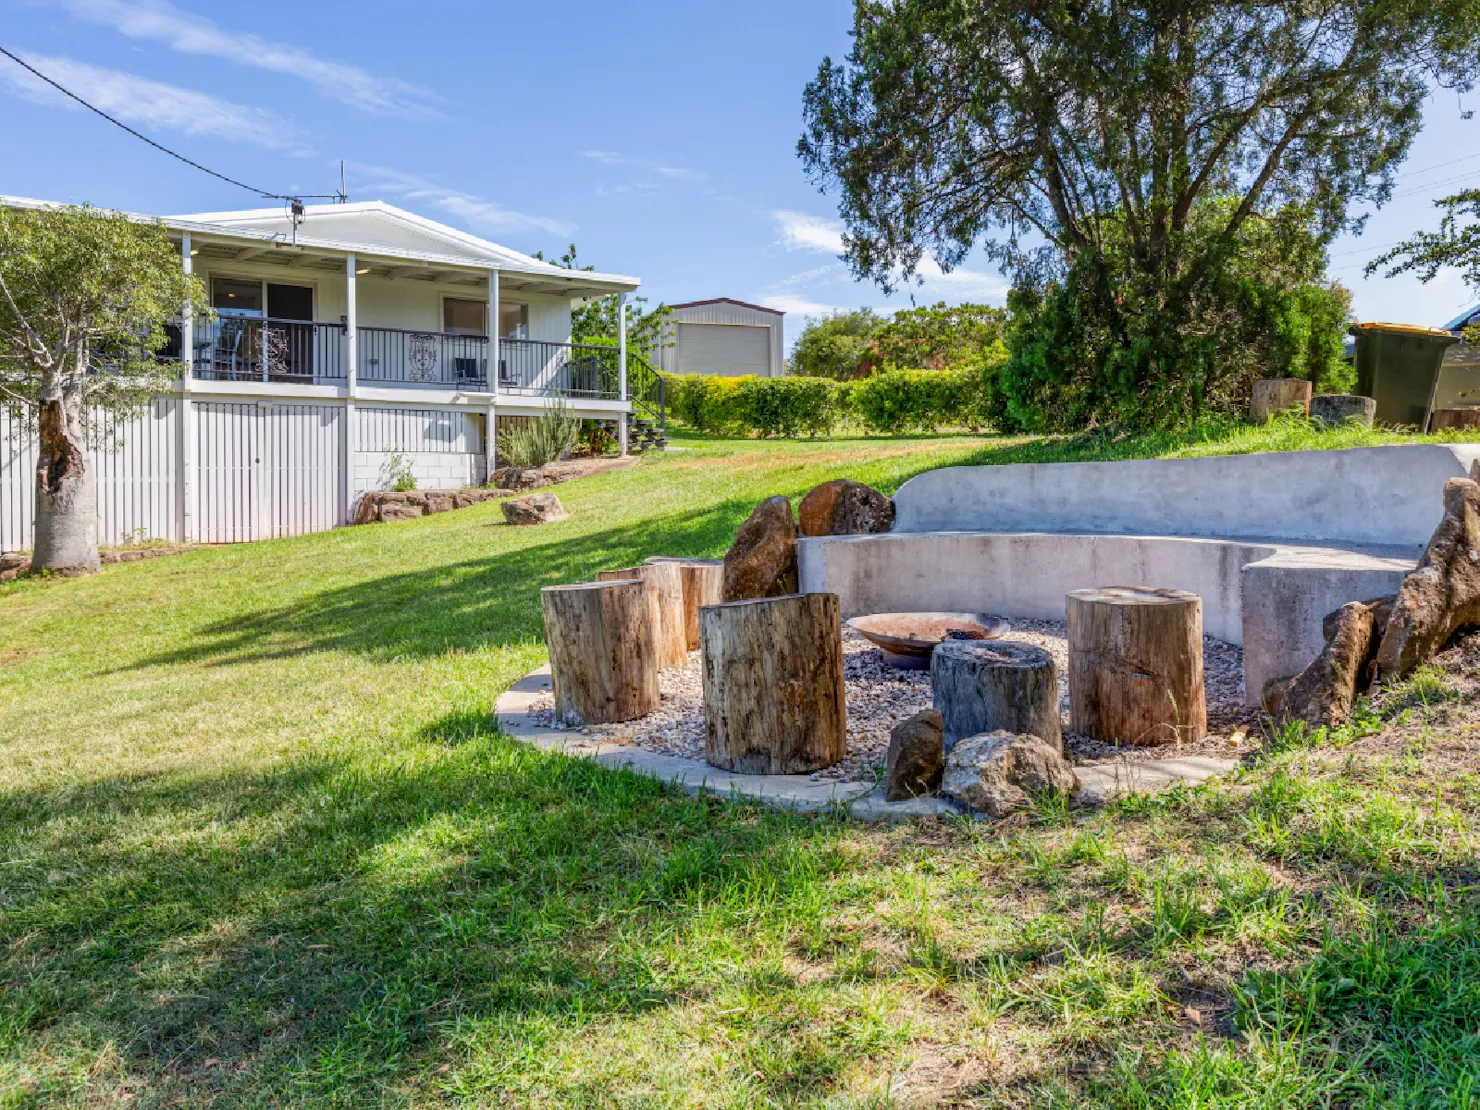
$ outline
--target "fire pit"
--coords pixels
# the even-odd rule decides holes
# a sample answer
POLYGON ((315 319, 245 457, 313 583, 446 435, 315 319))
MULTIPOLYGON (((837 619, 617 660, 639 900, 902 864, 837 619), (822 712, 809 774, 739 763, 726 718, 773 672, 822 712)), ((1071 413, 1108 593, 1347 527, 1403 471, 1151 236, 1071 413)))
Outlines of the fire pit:
POLYGON ((887 663, 900 669, 923 670, 929 667, 931 654, 937 645, 948 639, 983 640, 1000 638, 1009 630, 1007 620, 982 614, 938 612, 875 614, 852 618, 847 621, 848 626, 881 649, 887 663))

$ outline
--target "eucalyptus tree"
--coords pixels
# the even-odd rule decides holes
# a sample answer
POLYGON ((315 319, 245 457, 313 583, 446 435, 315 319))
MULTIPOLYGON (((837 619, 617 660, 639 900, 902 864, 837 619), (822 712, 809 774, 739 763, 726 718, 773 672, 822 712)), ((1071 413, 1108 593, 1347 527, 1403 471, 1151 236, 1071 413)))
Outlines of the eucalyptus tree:
POLYGON ((856 0, 852 50, 843 64, 826 59, 805 92, 805 129, 798 151, 816 183, 839 191, 846 258, 857 276, 891 287, 918 274, 927 255, 949 270, 979 246, 1025 284, 1055 278, 1073 289, 1078 332, 1092 337, 1113 383, 1144 417, 1159 403, 1176 413, 1196 408, 1207 395, 1206 340, 1228 314, 1229 272, 1251 220, 1297 210, 1307 233, 1322 241, 1353 224, 1353 201, 1385 202, 1432 88, 1469 89, 1480 64, 1480 4, 1475 0, 1159 0, 856 0))
POLYGON ((127 418, 153 396, 170 389, 180 367, 157 356, 168 340, 165 327, 191 303, 205 304, 201 283, 182 272, 179 255, 161 225, 140 222, 119 214, 85 208, 0 209, 0 403, 33 423, 38 439, 33 569, 75 572, 95 570, 99 566, 95 475, 90 449, 102 429, 89 426, 97 414, 127 418))
POLYGON ((1385 269, 1385 275, 1391 277, 1410 272, 1426 283, 1434 279, 1442 270, 1457 269, 1474 296, 1480 296, 1480 189, 1469 189, 1435 201, 1435 205, 1444 211, 1437 231, 1422 231, 1370 262, 1364 270, 1369 275, 1385 269))

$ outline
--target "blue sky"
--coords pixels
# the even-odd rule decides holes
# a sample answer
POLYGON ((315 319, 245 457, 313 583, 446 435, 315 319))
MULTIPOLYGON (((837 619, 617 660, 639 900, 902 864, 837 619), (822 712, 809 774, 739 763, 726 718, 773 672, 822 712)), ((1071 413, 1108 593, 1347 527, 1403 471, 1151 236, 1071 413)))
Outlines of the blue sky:
MULTIPOLYGON (((346 6, 264 0, 245 8, 186 0, 0 0, 0 44, 145 132, 214 168, 272 192, 327 193, 337 186, 339 159, 346 159, 352 199, 384 199, 522 250, 557 254, 573 240, 585 264, 642 276, 646 296, 671 302, 725 295, 785 309, 791 339, 806 315, 837 307, 905 305, 910 298, 854 283, 838 259, 836 204, 806 182, 793 149, 800 130, 801 91, 823 56, 845 54, 851 7, 847 0, 759 1, 737 6, 693 2, 393 4, 346 6)), ((164 214, 256 206, 251 195, 196 173, 38 87, 7 59, 0 60, 0 192, 164 214)), ((1384 246, 1436 221, 1432 198, 1480 181, 1480 120, 1464 121, 1454 95, 1435 96, 1392 203, 1374 215, 1364 236, 1332 246, 1334 274, 1353 288, 1359 317, 1441 323, 1469 302, 1452 274, 1424 287, 1412 280, 1363 279, 1361 264, 1384 246)), ((930 272, 915 301, 1001 301, 1005 280, 980 256, 951 274, 930 272)))

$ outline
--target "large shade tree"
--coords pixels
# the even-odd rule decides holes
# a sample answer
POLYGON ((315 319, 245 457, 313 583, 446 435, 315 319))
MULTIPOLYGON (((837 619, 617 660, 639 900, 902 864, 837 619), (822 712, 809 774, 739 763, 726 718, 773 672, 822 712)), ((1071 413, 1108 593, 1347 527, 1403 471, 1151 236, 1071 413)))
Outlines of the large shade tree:
POLYGON ((119 214, 85 208, 0 209, 0 402, 34 423, 38 441, 33 568, 75 573, 99 567, 96 486, 90 447, 106 429, 91 426, 98 413, 115 420, 133 413, 151 397, 170 389, 180 367, 157 357, 168 341, 166 326, 192 302, 205 303, 199 281, 183 273, 178 252, 161 225, 138 222, 119 214))
POLYGON ((949 269, 979 245, 1023 281, 1055 277, 1075 288, 1081 331, 1101 337, 1130 394, 1158 393, 1170 412, 1192 411, 1203 400, 1205 383, 1193 372, 1169 375, 1201 341, 1209 320, 1228 315, 1228 260, 1239 252, 1249 221, 1297 210, 1319 239, 1350 225, 1353 201, 1384 202, 1433 86, 1468 89, 1480 64, 1480 4, 1473 0, 1263 0, 1255 2, 1078 0, 857 0, 851 53, 842 65, 826 59, 805 94, 806 129, 798 150, 815 181, 839 192, 846 257, 857 275, 890 287, 914 276, 927 254, 949 269))

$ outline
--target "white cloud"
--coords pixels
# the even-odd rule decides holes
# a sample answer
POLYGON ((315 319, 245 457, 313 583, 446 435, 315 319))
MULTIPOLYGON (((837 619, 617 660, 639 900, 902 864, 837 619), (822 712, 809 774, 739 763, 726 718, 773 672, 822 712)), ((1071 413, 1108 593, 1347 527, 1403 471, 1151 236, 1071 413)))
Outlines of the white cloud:
POLYGON ((326 96, 362 110, 385 115, 424 116, 437 114, 429 103, 435 95, 415 85, 353 65, 330 61, 298 47, 273 42, 255 33, 227 30, 205 17, 179 9, 167 0, 63 0, 63 6, 78 18, 108 27, 132 39, 163 42, 180 53, 218 58, 238 64, 251 66, 303 81, 326 96))
POLYGON ((841 222, 791 210, 776 210, 771 214, 781 234, 780 243, 785 249, 828 253, 837 255, 843 252, 842 234, 843 228, 841 222))
POLYGON ((564 238, 575 233, 576 225, 566 221, 518 212, 471 194, 448 188, 421 176, 385 167, 369 165, 353 166, 355 173, 367 175, 369 180, 361 191, 386 193, 407 201, 424 201, 446 213, 459 218, 480 230, 493 234, 514 234, 540 232, 564 238))
POLYGON ((799 295, 783 294, 764 296, 759 303, 766 307, 773 308, 791 315, 802 316, 821 316, 844 310, 841 306, 821 303, 799 295))
POLYGON ((708 180, 709 174, 685 168, 663 164, 641 158, 603 150, 588 150, 582 152, 582 156, 607 166, 628 166, 673 180, 694 184, 700 183, 708 180))
POLYGON ((926 295, 948 300, 964 300, 975 301, 1004 299, 1011 286, 1002 275, 959 267, 948 272, 943 271, 932 259, 924 258, 918 268, 918 282, 911 285, 926 295))
MULTIPOLYGON (((157 82, 117 70, 100 68, 65 57, 28 54, 22 56, 26 62, 100 109, 130 125, 178 132, 189 136, 211 136, 245 141, 268 148, 304 153, 304 148, 292 125, 274 113, 217 99, 201 92, 157 82)), ((8 63, 0 68, 0 81, 20 96, 37 103, 82 109, 76 102, 19 67, 8 63)))

